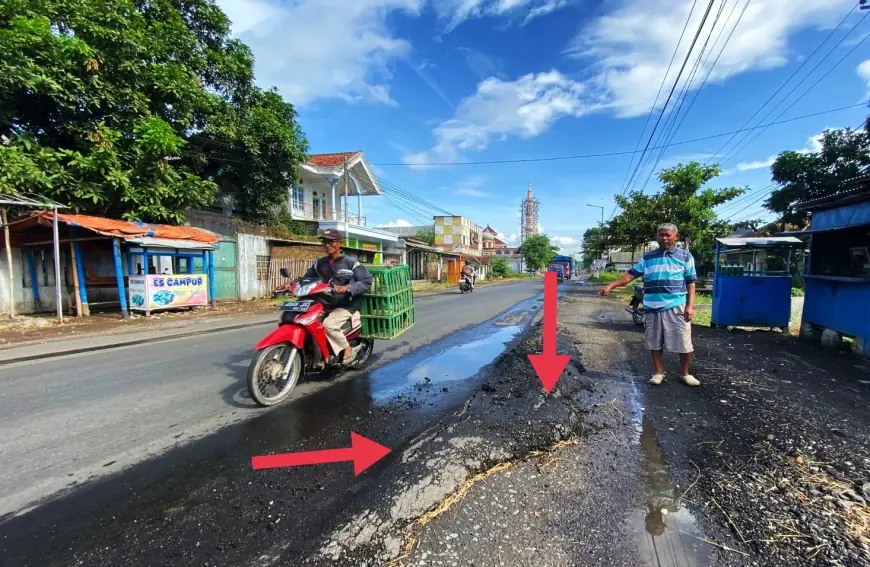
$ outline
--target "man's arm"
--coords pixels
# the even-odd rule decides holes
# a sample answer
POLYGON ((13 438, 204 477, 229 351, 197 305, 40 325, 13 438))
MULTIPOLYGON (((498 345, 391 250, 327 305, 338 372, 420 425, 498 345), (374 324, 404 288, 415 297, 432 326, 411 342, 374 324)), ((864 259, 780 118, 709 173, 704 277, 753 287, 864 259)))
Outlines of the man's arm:
POLYGON ((638 277, 634 275, 629 271, 622 275, 619 279, 604 286, 601 290, 602 295, 606 295, 610 293, 613 289, 625 286, 638 277))
POLYGON ((309 268, 303 276, 303 279, 308 279, 312 278, 319 277, 319 273, 318 273, 316 268, 317 264, 317 259, 309 268))
POLYGON ((348 290, 352 296, 355 296, 363 294, 367 292, 372 288, 373 278, 365 266, 358 262, 356 262, 353 268, 354 279, 348 286, 348 290))
POLYGON ((641 259, 631 268, 617 280, 607 285, 603 286, 599 292, 600 295, 605 296, 609 294, 614 288, 623 287, 635 279, 643 275, 645 270, 645 264, 642 256, 641 259))

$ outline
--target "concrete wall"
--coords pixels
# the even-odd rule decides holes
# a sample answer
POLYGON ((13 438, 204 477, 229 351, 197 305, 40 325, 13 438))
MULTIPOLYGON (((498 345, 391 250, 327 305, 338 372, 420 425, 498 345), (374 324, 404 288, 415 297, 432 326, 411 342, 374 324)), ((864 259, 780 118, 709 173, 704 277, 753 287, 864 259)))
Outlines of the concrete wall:
POLYGON ((257 279, 257 256, 271 257, 271 246, 267 239, 263 236, 240 233, 237 236, 238 266, 238 277, 240 296, 240 300, 250 300, 270 296, 272 290, 268 289, 269 285, 268 279, 261 281, 257 279))
MULTIPOLYGON (((39 306, 35 302, 31 277, 24 249, 14 247, 12 251, 13 265, 13 294, 16 314, 27 314, 56 312, 56 303, 54 257, 52 250, 34 250, 34 258, 36 266, 36 283, 40 299, 39 306)), ((115 273, 113 255, 110 248, 110 241, 88 243, 89 250, 83 242, 83 261, 87 273, 91 276, 114 277, 115 273)), ((72 273, 69 266, 70 262, 69 244, 65 243, 61 250, 61 273, 62 289, 61 300, 65 313, 72 313, 75 308, 75 303, 72 273)), ((0 313, 9 314, 9 280, 5 249, 0 248, 0 313)), ((88 302, 92 304, 118 302, 117 286, 102 287, 87 287, 88 302)), ((126 271, 126 262, 124 258, 124 268, 126 271)))

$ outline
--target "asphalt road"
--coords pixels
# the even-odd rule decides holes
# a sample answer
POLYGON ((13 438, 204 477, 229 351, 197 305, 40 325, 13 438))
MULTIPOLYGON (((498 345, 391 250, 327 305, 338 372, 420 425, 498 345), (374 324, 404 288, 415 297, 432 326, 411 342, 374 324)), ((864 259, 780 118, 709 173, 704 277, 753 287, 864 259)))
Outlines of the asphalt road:
MULTIPOLYGON (((130 347, 19 364, 0 369, 0 510, 0 517, 19 514, 62 492, 75 493, 78 487, 163 453, 174 446, 206 436, 220 428, 270 411, 256 408, 246 395, 245 379, 252 347, 270 328, 265 326, 167 341, 143 347, 130 347)), ((455 294, 421 297, 417 299, 417 325, 396 341, 377 343, 373 363, 377 367, 416 350, 413 365, 400 377, 383 378, 380 396, 388 398, 399 394, 410 370, 425 368, 426 357, 437 363, 439 353, 426 346, 464 327, 474 326, 541 292, 541 282, 525 282, 478 289, 472 296, 455 294)), ((335 380, 306 382, 297 387, 297 399, 334 386, 335 380)), ((494 358, 503 347, 504 341, 483 341, 476 351, 490 349, 494 358)), ((511 328, 503 325, 493 336, 510 339, 511 328)), ((442 375, 450 379, 455 369, 447 369, 442 375)), ((474 329, 470 329, 465 340, 475 339, 474 329)), ((393 374, 403 374, 400 367, 393 374)))

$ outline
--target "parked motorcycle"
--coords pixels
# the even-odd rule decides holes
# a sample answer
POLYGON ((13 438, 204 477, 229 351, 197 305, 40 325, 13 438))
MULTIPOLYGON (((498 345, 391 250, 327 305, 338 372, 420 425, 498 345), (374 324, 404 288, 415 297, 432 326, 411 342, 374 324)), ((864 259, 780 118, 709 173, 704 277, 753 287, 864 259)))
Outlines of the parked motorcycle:
POLYGON ((632 316, 634 323, 638 325, 644 325, 644 312, 643 305, 644 287, 641 285, 635 285, 632 298, 629 305, 626 309, 632 316))
POLYGON ((459 287, 461 294, 473 292, 473 288, 472 283, 470 277, 464 276, 460 281, 459 287))
MULTIPOLYGON (((256 345, 256 353, 251 362, 247 379, 249 393, 256 403, 262 406, 271 406, 285 401, 299 381, 309 372, 342 367, 342 353, 335 353, 328 342, 322 322, 330 307, 338 303, 344 296, 335 292, 333 282, 324 283, 318 278, 303 279, 286 285, 283 291, 284 296, 295 296, 295 300, 284 301, 280 308, 281 318, 278 327, 256 345)), ((355 354, 355 360, 348 368, 358 368, 364 366, 371 357, 375 341, 361 337, 362 325, 360 312, 355 312, 343 330, 355 354)), ((283 277, 290 278, 285 267, 280 272, 283 277)))

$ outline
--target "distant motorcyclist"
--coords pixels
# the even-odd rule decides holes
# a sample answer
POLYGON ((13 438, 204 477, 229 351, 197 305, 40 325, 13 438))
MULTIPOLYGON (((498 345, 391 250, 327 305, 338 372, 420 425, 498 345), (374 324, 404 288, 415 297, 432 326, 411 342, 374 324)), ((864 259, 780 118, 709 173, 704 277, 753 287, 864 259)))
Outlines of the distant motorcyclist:
POLYGON ((333 307, 322 323, 329 342, 335 354, 343 353, 342 363, 346 365, 353 361, 354 353, 341 327, 351 318, 353 313, 359 311, 361 302, 360 296, 371 289, 373 278, 366 268, 355 258, 344 255, 341 250, 341 233, 334 229, 325 230, 321 237, 327 256, 316 261, 305 274, 304 278, 313 278, 318 277, 325 283, 332 281, 334 290, 338 294, 347 294, 345 300, 333 307))
POLYGON ((470 263, 467 259, 463 267, 462 272, 463 277, 467 278, 470 283, 472 291, 474 289, 476 276, 475 269, 470 263))

